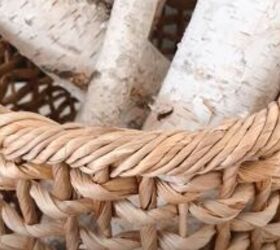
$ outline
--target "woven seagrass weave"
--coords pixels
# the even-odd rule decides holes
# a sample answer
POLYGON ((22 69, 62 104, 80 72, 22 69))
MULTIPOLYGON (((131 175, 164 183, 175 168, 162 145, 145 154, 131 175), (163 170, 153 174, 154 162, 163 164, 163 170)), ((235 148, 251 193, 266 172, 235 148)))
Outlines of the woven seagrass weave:
POLYGON ((171 59, 175 53, 177 48, 177 44, 180 42, 186 27, 190 20, 192 12, 196 4, 197 0, 167 0, 165 4, 160 18, 158 22, 152 35, 152 39, 154 43, 160 50, 164 54, 171 59))
POLYGON ((57 121, 62 123, 73 120, 76 114, 76 108, 77 100, 68 92, 62 87, 54 85, 52 79, 43 74, 42 72, 29 61, 18 53, 15 49, 0 37, 0 103, 14 110, 24 110, 39 113, 57 121))
POLYGON ((48 249, 43 240, 50 236, 60 236, 65 238, 67 249, 135 249, 150 245, 150 249, 155 249, 153 245, 155 241, 160 249, 279 249, 280 241, 279 207, 280 169, 280 110, 279 103, 273 102, 265 109, 242 120, 232 119, 215 128, 209 128, 198 132, 174 131, 165 132, 157 131, 147 132, 127 129, 86 127, 76 124, 61 125, 40 115, 26 112, 11 112, 1 107, 0 122, 0 139, 1 143, 0 168, 0 185, 2 190, 15 192, 16 197, 6 202, 5 197, 1 200, 0 235, 0 249, 48 249), (131 229, 117 234, 111 231, 112 221, 117 217, 126 222, 131 229), (151 230, 156 230, 156 238, 151 238, 151 230), (108 177, 101 175, 109 167, 108 177), (146 176, 153 180, 145 184, 146 176), (154 208, 146 210, 153 202, 154 208), (140 205, 135 204, 136 199, 140 201, 140 205))

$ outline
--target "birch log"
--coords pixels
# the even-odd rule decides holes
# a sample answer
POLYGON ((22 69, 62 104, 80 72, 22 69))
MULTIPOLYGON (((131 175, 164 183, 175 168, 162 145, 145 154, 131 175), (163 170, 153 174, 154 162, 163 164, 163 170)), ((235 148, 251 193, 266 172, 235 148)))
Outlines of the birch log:
POLYGON ((28 0, 9 0, 11 1, 0 0, 0 33, 24 55, 48 73, 53 74, 61 78, 72 81, 78 85, 83 86, 88 82, 95 65, 98 55, 98 51, 102 44, 107 24, 108 16, 107 9, 101 4, 90 4, 86 1, 68 0, 49 0, 45 1, 41 0, 32 1, 28 0))
POLYGON ((157 1, 151 0, 145 0, 141 1, 135 0, 115 0, 111 14, 109 23, 105 38, 96 67, 96 71, 88 90, 87 98, 84 107, 81 111, 79 120, 89 124, 91 123, 99 125, 109 124, 115 126, 128 127, 139 127, 144 119, 146 114, 143 105, 145 105, 145 93, 149 92, 149 88, 155 95, 160 85, 156 79, 163 79, 167 68, 162 66, 161 59, 159 62, 153 55, 155 54, 147 44, 148 36, 152 26, 157 5, 157 1), (153 61, 153 68, 145 67, 153 61), (135 105, 138 101, 139 105, 135 105))
MULTIPOLYGON (((109 11, 103 1, 57 0, 38 0, 34 1, 28 0, 0 0, 0 33, 20 51, 24 55, 36 64, 54 79, 59 84, 66 88, 76 96, 80 101, 84 101, 84 92, 74 87, 77 85, 85 89, 96 71, 96 64, 103 44, 109 17, 109 11), (74 83, 74 85, 68 83, 70 82, 74 83), (17 8, 15 12, 15 5, 17 8)), ((138 77, 141 79, 150 79, 145 86, 138 85, 133 88, 130 106, 131 107, 130 114, 137 112, 143 114, 147 113, 146 102, 154 95, 166 73, 169 66, 168 60, 150 43, 146 40, 145 45, 146 49, 138 69, 138 77)))
POLYGON ((209 124, 215 124, 223 118, 237 116, 241 117, 260 109, 276 97, 279 89, 280 73, 280 14, 280 2, 276 0, 250 0, 246 1, 240 0, 233 1, 227 0, 199 0, 188 28, 185 33, 176 55, 155 103, 152 107, 152 111, 144 127, 151 129, 158 128, 183 128, 193 130, 209 124))
MULTIPOLYGON (((185 33, 160 92, 144 127, 145 130, 158 129, 184 129, 193 130, 210 125, 214 125, 227 117, 241 117, 264 107, 277 96, 279 91, 280 73, 279 67, 280 63, 280 18, 278 14, 280 10, 280 2, 276 0, 263 1, 259 0, 238 0, 234 1, 228 0, 199 0, 189 26, 185 33)), ((179 233, 181 237, 186 237, 200 224, 192 218, 188 218, 188 204, 180 204, 178 208, 179 214, 179 233)), ((227 198, 231 196, 236 182, 237 167, 233 166, 223 172, 223 184, 220 191, 220 198, 227 198)), ((218 226, 218 232, 216 240, 215 249, 220 250, 228 249, 230 241, 230 226, 227 222, 218 226)), ((154 195, 155 187, 152 179, 143 178, 141 185, 150 186, 150 193, 142 194, 148 204, 155 204, 154 195)), ((154 230, 149 227, 150 232, 156 232, 154 230)), ((149 237, 148 231, 144 236, 149 237)))

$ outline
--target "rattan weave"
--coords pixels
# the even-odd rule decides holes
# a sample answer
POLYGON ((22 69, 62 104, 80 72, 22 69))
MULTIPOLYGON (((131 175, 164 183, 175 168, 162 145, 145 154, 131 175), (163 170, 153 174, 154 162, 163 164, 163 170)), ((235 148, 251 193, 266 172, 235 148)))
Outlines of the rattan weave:
MULTIPOLYGON (((176 131, 155 131, 147 132, 127 129, 88 127, 74 123, 62 123, 73 120, 76 113, 76 100, 64 89, 53 84, 51 80, 3 40, 0 40, 0 102, 15 112, 0 105, 0 244, 0 250, 54 249, 52 237, 59 237, 65 241, 65 248, 70 250, 85 249, 111 249, 115 250, 138 249, 188 250, 203 249, 227 250, 266 249, 280 249, 280 196, 280 102, 273 102, 265 109, 244 119, 231 119, 214 128, 207 128, 198 132, 176 131), (126 225, 122 228, 115 228, 115 220, 120 220, 126 225)), ((194 5, 195 1, 169 0, 153 36, 154 43, 169 57, 173 56, 194 5)))

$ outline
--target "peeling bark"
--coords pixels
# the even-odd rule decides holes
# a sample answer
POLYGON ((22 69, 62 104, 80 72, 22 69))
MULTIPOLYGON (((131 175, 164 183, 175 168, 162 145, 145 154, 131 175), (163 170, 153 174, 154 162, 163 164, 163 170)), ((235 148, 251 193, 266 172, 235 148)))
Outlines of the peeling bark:
POLYGON ((147 114, 147 99, 158 91, 162 80, 168 67, 168 63, 162 58, 158 60, 161 56, 151 45, 147 43, 148 36, 152 25, 157 5, 157 1, 147 0, 143 1, 133 0, 116 0, 113 7, 104 43, 96 67, 96 71, 89 87, 86 101, 84 107, 80 112, 79 120, 89 124, 106 125, 126 127, 140 127, 147 114), (148 68, 147 65, 154 65, 148 68))
MULTIPOLYGON (((71 93, 83 103, 85 91, 77 89, 75 85, 80 87, 85 90, 91 80, 95 75, 97 60, 103 44, 108 23, 109 15, 108 4, 112 4, 112 0, 100 1, 93 0, 89 1, 67 0, 49 0, 45 1, 39 0, 34 1, 28 0, 9 0, 11 1, 0 0, 0 33, 23 54, 53 78, 56 79, 56 82, 72 92, 71 93), (14 6, 18 6, 16 12, 14 6), (68 84, 70 82, 74 83, 74 85, 68 84)), ((151 98, 150 94, 154 94, 156 90, 149 90, 153 87, 159 85, 165 75, 170 62, 164 57, 146 40, 146 49, 142 63, 139 67, 139 78, 147 78, 148 71, 151 79, 151 88, 143 87, 140 85, 133 87, 133 93, 142 93, 141 98, 151 98), (149 89, 145 94, 143 91, 149 89)), ((139 97, 131 96, 131 112, 137 111, 146 115, 146 102, 143 109, 139 103, 139 97)), ((125 124, 130 122, 134 124, 133 119, 128 119, 125 124)), ((136 125, 140 122, 136 121, 136 125)))
POLYGON ((21 52, 44 70, 53 74, 82 86, 88 82, 95 66, 98 55, 98 51, 102 44, 107 24, 108 16, 107 10, 103 4, 88 3, 87 1, 67 0, 60 1, 56 0, 49 0, 45 1, 41 0, 34 1, 26 0, 9 0, 11 1, 0 0, 0 30, 1 34, 21 52), (15 11, 15 6, 19 7, 15 11))
POLYGON ((214 125, 226 117, 242 117, 262 108, 275 98, 279 90, 280 74, 280 38, 279 34, 280 24, 280 2, 276 0, 261 1, 263 0, 247 1, 239 0, 235 1, 225 0, 199 0, 190 23, 186 31, 161 89, 145 127, 150 129, 161 128, 176 128, 194 130, 210 124, 214 125))

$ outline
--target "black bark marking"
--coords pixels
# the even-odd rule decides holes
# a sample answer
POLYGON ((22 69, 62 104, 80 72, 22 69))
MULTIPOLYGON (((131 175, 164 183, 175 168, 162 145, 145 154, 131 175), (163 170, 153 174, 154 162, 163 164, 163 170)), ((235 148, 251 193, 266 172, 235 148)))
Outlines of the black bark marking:
POLYGON ((172 114, 174 110, 172 107, 169 111, 163 112, 157 114, 157 120, 159 121, 166 118, 172 114))

